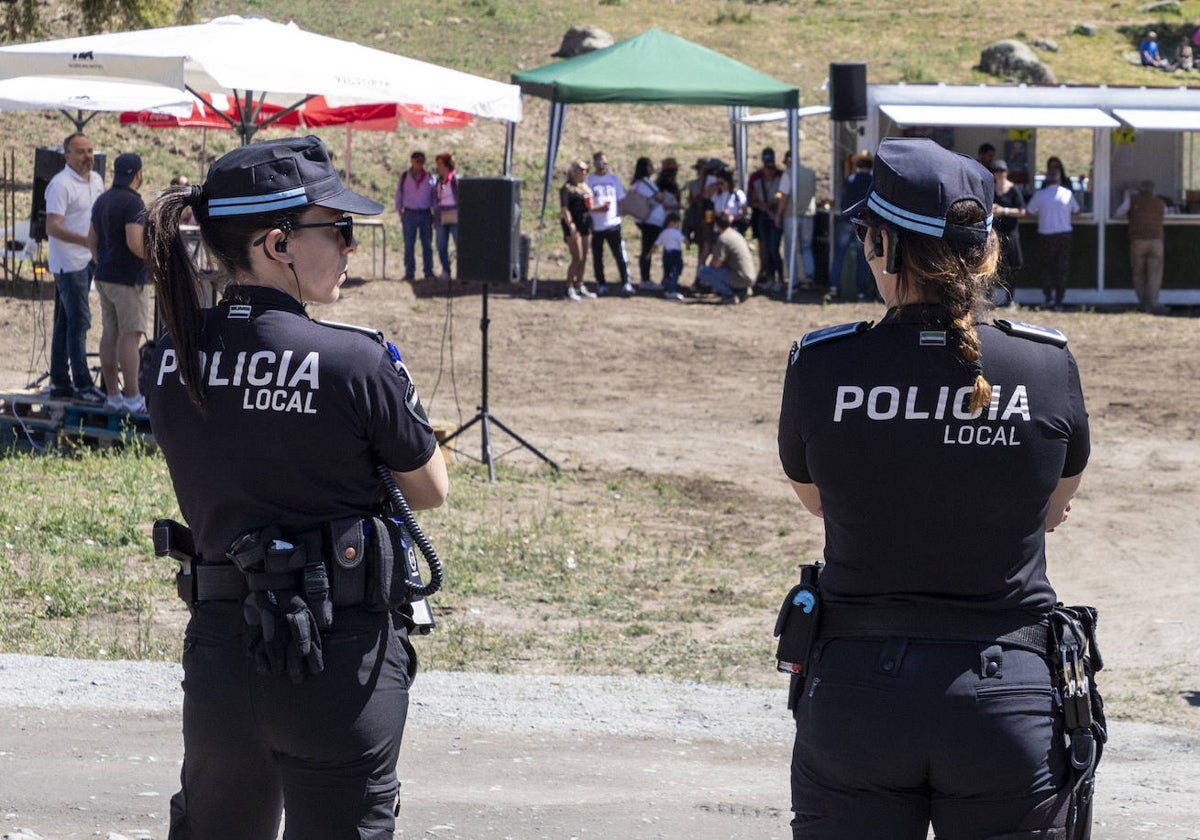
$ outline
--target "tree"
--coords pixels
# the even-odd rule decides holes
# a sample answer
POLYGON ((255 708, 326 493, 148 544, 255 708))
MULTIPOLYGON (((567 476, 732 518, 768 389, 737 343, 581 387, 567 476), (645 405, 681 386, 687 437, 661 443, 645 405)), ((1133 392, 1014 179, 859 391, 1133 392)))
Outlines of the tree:
POLYGON ((7 42, 21 42, 80 34, 153 28, 167 25, 193 23, 196 18, 194 0, 66 0, 59 4, 44 4, 44 0, 0 0, 4 7, 0 28, 0 37, 7 42))

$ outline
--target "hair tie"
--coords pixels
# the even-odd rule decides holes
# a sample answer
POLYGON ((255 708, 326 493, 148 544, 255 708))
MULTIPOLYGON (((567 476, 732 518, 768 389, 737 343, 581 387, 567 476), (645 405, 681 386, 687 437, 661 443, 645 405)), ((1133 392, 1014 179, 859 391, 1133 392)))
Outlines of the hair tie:
POLYGON ((203 202, 203 186, 194 184, 190 186, 185 198, 184 203, 188 206, 200 206, 203 202))
POLYGON ((983 376, 983 365, 981 359, 978 358, 966 363, 967 370, 973 378, 977 378, 983 376))

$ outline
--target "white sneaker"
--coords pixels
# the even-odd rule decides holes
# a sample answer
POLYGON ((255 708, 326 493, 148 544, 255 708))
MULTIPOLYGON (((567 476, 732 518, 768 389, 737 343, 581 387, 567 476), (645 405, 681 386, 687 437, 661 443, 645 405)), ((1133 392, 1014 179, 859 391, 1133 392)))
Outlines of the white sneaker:
POLYGON ((643 281, 638 285, 639 290, 645 292, 658 292, 663 290, 663 287, 659 284, 652 281, 643 281))
POLYGON ((114 395, 110 394, 106 396, 105 405, 105 410, 112 412, 121 412, 125 410, 125 398, 120 394, 114 395))
POLYGON ((577 290, 580 296, 585 299, 597 299, 597 294, 591 291, 584 285, 580 285, 577 290))
POLYGON ((677 291, 672 292, 664 292, 663 297, 669 300, 678 301, 683 301, 685 298, 683 294, 677 291))
POLYGON ((136 397, 122 397, 123 406, 123 410, 129 413, 138 414, 146 414, 146 404, 144 396, 140 395, 136 397))
POLYGON ((582 300, 580 293, 574 286, 568 286, 566 294, 567 298, 572 301, 578 302, 582 300))

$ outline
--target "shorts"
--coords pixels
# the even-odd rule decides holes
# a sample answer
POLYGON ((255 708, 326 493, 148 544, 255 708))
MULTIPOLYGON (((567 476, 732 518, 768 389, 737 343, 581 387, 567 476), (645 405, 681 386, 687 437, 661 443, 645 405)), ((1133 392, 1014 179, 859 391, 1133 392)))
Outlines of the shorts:
POLYGON ((150 294, 148 285, 132 286, 108 282, 97 281, 96 284, 100 299, 103 334, 114 334, 139 333, 145 335, 150 332, 150 294))

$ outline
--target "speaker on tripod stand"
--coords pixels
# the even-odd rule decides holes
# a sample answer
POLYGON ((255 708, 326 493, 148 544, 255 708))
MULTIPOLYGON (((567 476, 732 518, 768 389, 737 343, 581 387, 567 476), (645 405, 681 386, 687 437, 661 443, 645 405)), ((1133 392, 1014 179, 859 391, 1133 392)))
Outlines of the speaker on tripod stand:
POLYGON ((487 464, 490 481, 496 481, 490 427, 496 425, 520 445, 557 470, 557 464, 490 413, 488 401, 488 331, 490 322, 488 315, 489 285, 493 283, 513 283, 520 280, 519 179, 508 177, 459 178, 458 208, 457 275, 459 281, 482 283, 480 328, 482 347, 481 401, 475 416, 443 440, 445 445, 478 422, 482 427, 482 453, 480 461, 487 464))

